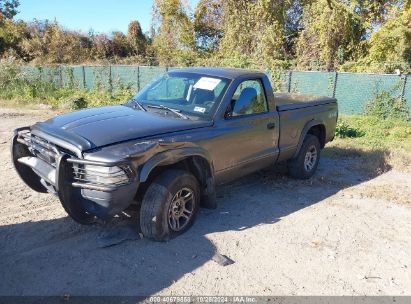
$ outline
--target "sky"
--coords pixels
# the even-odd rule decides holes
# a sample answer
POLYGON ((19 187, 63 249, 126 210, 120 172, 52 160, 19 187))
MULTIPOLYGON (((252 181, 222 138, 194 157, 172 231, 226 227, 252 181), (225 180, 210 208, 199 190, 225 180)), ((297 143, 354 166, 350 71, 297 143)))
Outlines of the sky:
MULTIPOLYGON (((118 31, 127 32, 128 23, 132 20, 137 20, 140 22, 144 32, 149 30, 151 19, 152 0, 20 0, 19 13, 15 18, 30 22, 34 19, 43 20, 47 19, 52 21, 56 20, 65 28, 73 30, 78 30, 86 33, 91 29, 99 33, 110 33, 113 31, 118 31)), ((193 8, 199 0, 190 0, 193 8)))

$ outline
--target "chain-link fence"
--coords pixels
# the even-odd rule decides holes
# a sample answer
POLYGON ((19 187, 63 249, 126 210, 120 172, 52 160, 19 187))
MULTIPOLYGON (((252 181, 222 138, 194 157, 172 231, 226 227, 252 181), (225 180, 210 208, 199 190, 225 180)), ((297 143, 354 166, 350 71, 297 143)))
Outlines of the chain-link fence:
MULTIPOLYGON (((350 114, 363 113, 365 105, 383 92, 387 92, 394 98, 402 99, 411 110, 411 75, 373 74, 309 71, 283 71, 274 78, 278 83, 274 84, 278 91, 335 97, 339 100, 339 113, 350 114)), ((151 66, 111 65, 113 66, 68 66, 46 67, 24 67, 25 71, 46 81, 50 81, 61 87, 76 87, 80 89, 98 89, 112 91, 121 88, 129 88, 137 92, 154 79, 170 69, 174 68, 151 66)))

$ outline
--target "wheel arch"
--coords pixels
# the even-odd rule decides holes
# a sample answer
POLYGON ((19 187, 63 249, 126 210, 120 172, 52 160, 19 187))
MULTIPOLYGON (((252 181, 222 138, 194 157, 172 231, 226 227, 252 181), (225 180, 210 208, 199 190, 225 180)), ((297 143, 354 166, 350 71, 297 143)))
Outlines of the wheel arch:
POLYGON ((214 170, 211 158, 206 151, 198 147, 189 147, 185 148, 175 149, 158 153, 145 162, 139 171, 139 179, 140 185, 138 195, 142 196, 150 183, 160 174, 166 170, 171 169, 182 169, 187 171, 194 175, 200 184, 201 196, 201 205, 204 207, 215 208, 215 191, 214 170))
POLYGON ((302 131, 300 137, 295 153, 293 156, 293 158, 297 156, 300 151, 301 148, 304 140, 307 134, 311 134, 315 136, 319 139, 321 148, 324 148, 326 139, 326 130, 325 125, 322 121, 316 120, 312 120, 308 122, 307 122, 302 131))

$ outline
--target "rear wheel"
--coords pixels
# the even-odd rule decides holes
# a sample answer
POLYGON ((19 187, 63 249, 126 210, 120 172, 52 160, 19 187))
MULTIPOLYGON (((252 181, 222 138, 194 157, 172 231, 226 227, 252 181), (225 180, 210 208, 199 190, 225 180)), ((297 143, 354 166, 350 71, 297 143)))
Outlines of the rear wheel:
POLYGON ((167 170, 155 179, 148 188, 143 199, 140 212, 140 223, 142 232, 145 237, 161 241, 167 240, 184 232, 190 228, 194 221, 199 207, 200 199, 200 191, 198 183, 195 177, 191 174, 182 170, 167 170))
POLYGON ((315 172, 319 163, 320 155, 321 148, 319 140, 315 135, 307 134, 304 140, 300 150, 297 156, 288 162, 288 167, 289 173, 293 178, 302 179, 307 179, 311 177, 315 172))

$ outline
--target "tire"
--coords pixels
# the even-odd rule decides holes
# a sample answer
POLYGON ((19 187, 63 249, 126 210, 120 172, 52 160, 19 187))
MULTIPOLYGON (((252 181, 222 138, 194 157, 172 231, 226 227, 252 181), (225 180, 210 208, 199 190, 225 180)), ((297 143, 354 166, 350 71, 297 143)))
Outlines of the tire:
POLYGON ((318 166, 320 158, 320 154, 321 148, 319 140, 315 135, 307 134, 304 139, 303 143, 297 156, 289 161, 288 166, 289 175, 294 178, 299 179, 308 179, 313 176, 318 166))
POLYGON ((200 203, 200 189, 197 179, 191 174, 182 170, 167 170, 156 178, 148 188, 143 198, 140 213, 140 224, 142 233, 146 238, 153 239, 157 241, 165 241, 183 233, 191 227, 195 219, 200 203))

